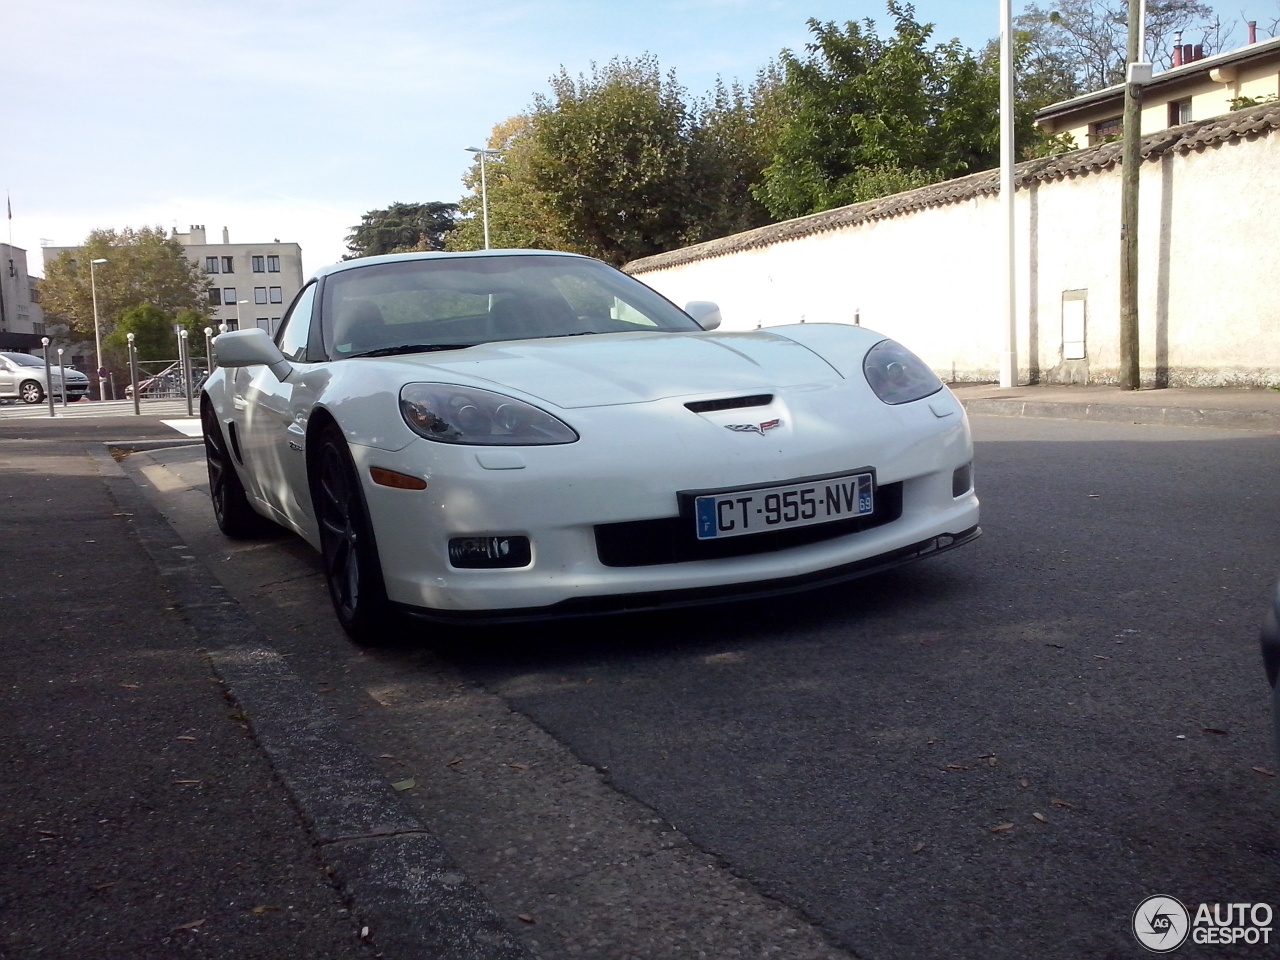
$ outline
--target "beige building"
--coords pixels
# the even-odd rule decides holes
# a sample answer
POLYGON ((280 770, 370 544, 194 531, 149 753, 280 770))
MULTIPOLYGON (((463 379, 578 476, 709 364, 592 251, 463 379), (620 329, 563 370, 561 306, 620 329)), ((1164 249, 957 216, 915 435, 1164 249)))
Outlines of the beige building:
MULTIPOLYGON (((1175 47, 1175 66, 1156 75, 1142 87, 1141 131, 1144 135, 1226 114, 1239 107, 1280 99, 1280 36, 1259 43, 1253 42, 1243 48, 1209 57, 1199 56, 1198 48, 1187 44, 1175 47)), ((1094 146, 1120 136, 1125 86, 1120 84, 1045 107, 1037 113, 1036 125, 1050 134, 1070 134, 1079 148, 1094 146)))
POLYGON ((0 243, 0 350, 31 352, 39 348, 45 331, 44 317, 39 302, 38 278, 33 278, 28 275, 26 250, 12 245, 0 243))
POLYGON ((205 225, 192 225, 187 233, 173 233, 173 237, 183 245, 189 258, 204 270, 211 283, 209 300, 215 324, 226 324, 228 329, 259 327, 274 335, 285 310, 303 285, 300 245, 276 240, 263 243, 231 243, 228 228, 223 227, 221 243, 209 243, 205 225))

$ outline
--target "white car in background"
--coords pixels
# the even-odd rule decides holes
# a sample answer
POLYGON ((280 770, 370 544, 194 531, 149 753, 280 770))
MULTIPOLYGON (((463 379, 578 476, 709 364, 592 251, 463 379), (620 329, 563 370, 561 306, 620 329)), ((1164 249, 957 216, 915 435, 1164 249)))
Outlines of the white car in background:
POLYGON ((52 391, 47 383, 44 358, 17 352, 2 352, 0 356, 0 398, 15 398, 29 404, 42 403, 51 391, 57 400, 62 399, 64 383, 60 368, 65 375, 65 387, 68 401, 78 401, 89 393, 89 377, 71 367, 51 365, 52 391))
POLYGON ((343 627, 356 639, 374 640, 392 613, 405 612, 440 621, 502 622, 698 603, 802 589, 871 573, 969 542, 980 534, 965 410, 934 374, 903 346, 863 327, 816 323, 721 333, 715 304, 694 303, 681 310, 638 281, 595 259, 535 250, 452 254, 409 254, 353 260, 325 268, 299 293, 273 340, 262 330, 231 331, 216 338, 217 367, 202 388, 201 406, 213 506, 220 528, 233 538, 254 535, 264 517, 297 533, 320 551, 333 605, 343 627))

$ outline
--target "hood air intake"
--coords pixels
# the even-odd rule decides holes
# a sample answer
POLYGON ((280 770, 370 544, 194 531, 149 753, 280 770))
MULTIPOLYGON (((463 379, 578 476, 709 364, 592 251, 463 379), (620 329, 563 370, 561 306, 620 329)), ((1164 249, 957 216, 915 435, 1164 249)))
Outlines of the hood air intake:
POLYGON ((766 406, 770 404, 774 399, 772 394, 760 394, 741 397, 689 402, 685 404, 686 408, 695 413, 703 413, 743 408, 766 406))

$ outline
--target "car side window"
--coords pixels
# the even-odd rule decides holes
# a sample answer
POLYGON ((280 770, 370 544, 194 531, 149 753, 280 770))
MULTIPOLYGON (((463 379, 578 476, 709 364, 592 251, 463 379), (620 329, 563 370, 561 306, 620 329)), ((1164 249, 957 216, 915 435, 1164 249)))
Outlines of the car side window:
POLYGON ((276 342, 281 351, 288 359, 298 362, 306 362, 310 335, 310 323, 317 285, 313 280, 300 294, 283 320, 280 328, 277 332, 276 342))

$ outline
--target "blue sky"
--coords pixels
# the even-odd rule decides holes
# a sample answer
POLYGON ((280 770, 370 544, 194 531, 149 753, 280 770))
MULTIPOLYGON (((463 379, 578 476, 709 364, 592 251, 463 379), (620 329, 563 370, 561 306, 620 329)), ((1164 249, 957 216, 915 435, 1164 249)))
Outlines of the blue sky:
MULTIPOLYGON (((873 19, 888 32, 884 0, 780 2, 765 0, 384 0, 368 5, 344 0, 209 0, 200 4, 159 0, 15 0, 4 5, 5 54, 0 60, 0 88, 9 91, 0 136, 0 185, 12 196, 11 240, 29 250, 37 273, 41 241, 75 245, 94 227, 205 224, 212 241, 227 226, 233 243, 280 240, 300 242, 307 272, 341 257, 344 236, 365 211, 397 201, 457 201, 470 157, 463 148, 480 145, 494 124, 526 109, 562 65, 575 74, 617 56, 654 55, 693 95, 708 91, 717 76, 747 81, 784 47, 799 50, 808 38, 806 20, 873 19)), ((958 38, 975 49, 999 33, 999 0, 916 0, 916 19, 936 24, 935 40, 958 38)))

